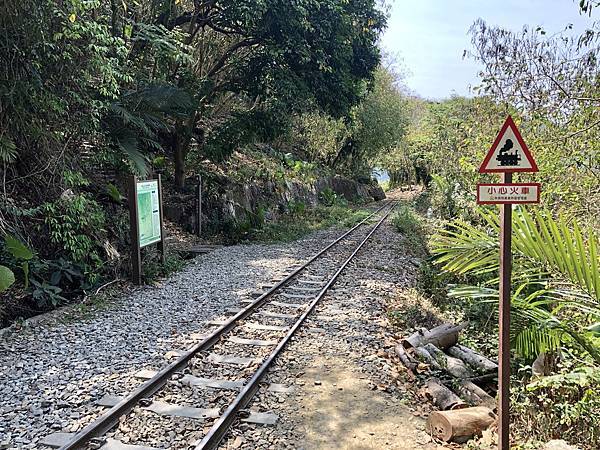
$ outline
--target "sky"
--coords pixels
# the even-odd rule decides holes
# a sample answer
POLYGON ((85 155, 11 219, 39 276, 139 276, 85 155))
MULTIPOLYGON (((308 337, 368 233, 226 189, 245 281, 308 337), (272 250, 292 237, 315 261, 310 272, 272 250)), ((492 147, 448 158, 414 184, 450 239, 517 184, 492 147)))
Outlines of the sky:
POLYGON ((463 58, 463 51, 471 49, 470 36, 466 33, 476 18, 483 18, 488 24, 501 26, 519 32, 524 25, 542 26, 549 35, 563 30, 568 23, 573 24, 573 32, 582 31, 589 26, 591 19, 579 14, 578 3, 571 0, 393 0, 391 14, 388 23, 388 28, 382 38, 382 49, 400 60, 406 74, 405 83, 412 91, 425 98, 432 99, 442 99, 454 94, 469 95, 469 86, 478 85, 478 73, 481 69, 475 61, 463 58))

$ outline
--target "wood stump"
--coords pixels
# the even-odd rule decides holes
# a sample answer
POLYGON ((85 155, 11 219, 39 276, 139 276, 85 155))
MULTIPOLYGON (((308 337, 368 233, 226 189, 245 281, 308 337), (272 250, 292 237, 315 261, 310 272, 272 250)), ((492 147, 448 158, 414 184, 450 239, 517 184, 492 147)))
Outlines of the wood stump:
POLYGON ((489 408, 483 407, 474 407, 445 411, 436 411, 431 414, 427 421, 427 428, 434 437, 447 442, 453 440, 462 440, 476 435, 480 435, 482 431, 486 429, 495 422, 496 418, 495 414, 489 408))

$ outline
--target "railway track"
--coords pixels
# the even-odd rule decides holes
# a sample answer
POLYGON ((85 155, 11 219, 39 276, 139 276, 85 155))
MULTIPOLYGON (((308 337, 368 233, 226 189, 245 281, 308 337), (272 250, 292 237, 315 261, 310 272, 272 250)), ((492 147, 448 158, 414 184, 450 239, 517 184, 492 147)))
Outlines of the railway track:
MULTIPOLYGON (((252 423, 274 423, 273 415, 258 411, 246 411, 246 407, 259 387, 263 377, 311 312, 336 281, 340 275, 394 209, 396 202, 388 202, 328 245, 300 266, 291 268, 289 273, 252 299, 247 300, 245 306, 231 310, 232 316, 207 324, 216 328, 188 350, 174 355, 176 359, 159 371, 142 370, 138 375, 147 380, 124 397, 104 397, 97 404, 110 409, 76 434, 50 436, 46 443, 61 450, 92 448, 107 450, 153 450, 157 447, 125 444, 108 436, 113 428, 132 414, 144 413, 164 417, 174 417, 193 422, 202 421, 201 425, 192 428, 184 426, 173 432, 185 438, 170 447, 200 450, 217 448, 232 424, 238 419, 252 423)), ((143 441, 143 436, 136 435, 136 430, 130 430, 133 435, 128 442, 143 441)))

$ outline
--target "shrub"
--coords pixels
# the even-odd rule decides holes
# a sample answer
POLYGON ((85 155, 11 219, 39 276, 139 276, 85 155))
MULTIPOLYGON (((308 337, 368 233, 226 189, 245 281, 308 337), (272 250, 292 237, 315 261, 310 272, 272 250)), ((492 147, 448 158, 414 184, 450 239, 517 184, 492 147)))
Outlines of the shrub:
POLYGON ((102 260, 98 252, 98 235, 104 231, 105 221, 105 215, 100 205, 85 194, 74 194, 51 203, 45 203, 42 208, 44 216, 44 221, 48 228, 50 242, 56 246, 58 250, 64 251, 67 257, 75 263, 84 266, 91 277, 92 272, 97 275, 96 269, 102 265, 102 260))
POLYGON ((181 270, 185 265, 185 261, 179 254, 167 255, 164 263, 157 259, 154 253, 147 258, 145 258, 144 263, 143 278, 146 283, 150 282, 162 277, 167 277, 173 273, 181 270))
POLYGON ((336 202, 338 199, 338 195, 330 188, 328 187, 321 191, 319 195, 319 199, 323 205, 328 206, 333 206, 336 202))
POLYGON ((541 378, 533 381, 526 385, 518 385, 512 389, 512 400, 513 410, 511 416, 518 434, 523 438, 533 438, 545 441, 552 439, 564 439, 569 442, 587 449, 595 449, 600 448, 600 422, 598 418, 600 414, 600 369, 586 367, 571 371, 567 370, 558 374, 541 378), (535 430, 535 436, 530 435, 535 430))
POLYGON ((301 216, 305 214, 306 210, 306 206, 305 202, 292 200, 288 202, 288 209, 290 214, 294 216, 301 216))
POLYGON ((393 224, 396 229, 401 233, 405 235, 411 235, 418 234, 422 232, 422 226, 421 221, 418 216, 414 213, 413 209, 406 205, 401 205, 398 210, 393 219, 393 224))

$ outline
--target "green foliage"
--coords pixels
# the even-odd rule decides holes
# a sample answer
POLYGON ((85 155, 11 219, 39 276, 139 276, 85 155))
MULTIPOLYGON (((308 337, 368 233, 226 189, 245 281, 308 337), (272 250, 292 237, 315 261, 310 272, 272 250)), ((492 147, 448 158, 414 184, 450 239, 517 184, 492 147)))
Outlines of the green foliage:
POLYGON ((44 222, 48 228, 50 238, 50 242, 66 253, 73 262, 87 266, 90 271, 89 275, 93 277, 92 271, 98 269, 103 262, 98 250, 99 245, 98 240, 104 230, 105 222, 104 212, 98 203, 84 194, 77 194, 70 197, 65 197, 53 203, 47 203, 43 205, 44 222))
POLYGON ((427 231, 426 232, 425 224, 419 216, 415 212, 414 208, 410 205, 406 203, 402 203, 397 207, 397 211, 392 218, 392 223, 398 232, 402 234, 403 238, 408 245, 405 246, 407 253, 420 257, 428 257, 427 249, 425 244, 427 231))
POLYGON ((174 273, 179 271, 185 267, 185 260, 181 258, 178 254, 168 254, 164 263, 160 262, 155 256, 157 255, 152 255, 152 258, 145 258, 144 263, 143 278, 146 283, 150 283, 160 278, 164 278, 174 273))
MULTIPOLYGON (((512 329, 514 342, 520 354, 529 358, 535 357, 539 352, 556 349, 563 341, 582 347, 594 361, 600 364, 600 352, 590 340, 588 333, 580 324, 589 318, 600 318, 600 293, 598 289, 600 277, 598 254, 598 238, 591 230, 586 237, 575 220, 570 229, 564 217, 556 221, 548 212, 540 211, 530 214, 525 208, 517 208, 513 220, 513 288, 512 307, 517 318, 512 329)), ((449 228, 440 230, 432 239, 432 252, 437 258, 436 262, 446 271, 458 274, 471 274, 481 277, 486 282, 479 286, 464 286, 451 289, 451 295, 486 301, 497 301, 498 239, 499 222, 496 215, 480 210, 480 216, 487 227, 480 227, 458 220, 452 223, 449 228)))
POLYGON ((36 259, 32 261, 31 276, 32 280, 32 296, 38 308, 46 308, 50 306, 55 307, 80 294, 90 286, 83 271, 83 267, 63 258, 59 258, 55 260, 44 260, 36 259))
POLYGON ((301 216, 305 214, 306 210, 306 203, 305 203, 301 201, 297 201, 291 200, 288 204, 288 210, 291 215, 296 216, 301 216))
POLYGON ((39 307, 43 307, 48 305, 57 306, 62 303, 66 302, 66 298, 60 295, 62 293, 62 289, 58 286, 45 281, 38 281, 34 279, 32 281, 33 288, 32 297, 39 307))
POLYGON ((452 184, 450 180, 436 174, 431 174, 432 186, 431 184, 430 204, 437 216, 443 219, 450 220, 458 216, 459 212, 457 207, 456 200, 460 195, 457 191, 457 186, 452 184))
POLYGON ((7 267, 3 265, 0 265, 0 293, 4 292, 4 291, 8 290, 15 281, 15 277, 13 272, 7 267))
POLYGON ((33 250, 31 250, 24 244, 13 236, 7 234, 5 237, 5 247, 8 252, 12 255, 12 257, 21 263, 21 269, 23 273, 24 285, 26 290, 29 286, 29 268, 30 270, 29 262, 34 256, 33 250))
POLYGON ((316 161, 327 165, 331 164, 342 148, 349 134, 349 129, 342 118, 336 119, 319 111, 312 111, 294 117, 288 139, 290 143, 300 154, 305 153, 311 161, 316 161))
POLYGON ((405 204, 401 204, 397 209, 397 211, 393 217, 392 222, 397 231, 405 235, 414 235, 422 233, 422 224, 419 218, 411 207, 405 204))
POLYGON ((124 198, 120 191, 119 191, 118 187, 111 183, 108 183, 106 187, 106 191, 107 193, 113 201, 117 203, 121 203, 122 202, 124 198))
POLYGON ((122 93, 120 98, 109 105, 107 113, 103 120, 103 125, 113 146, 123 155, 130 164, 130 169, 141 176, 145 176, 149 173, 148 152, 163 150, 158 138, 159 133, 171 131, 167 118, 185 118, 194 107, 192 97, 184 90, 168 84, 147 84, 122 93))
POLYGON ((12 140, 4 136, 0 136, 0 160, 5 164, 11 163, 16 160, 18 155, 16 146, 12 140))
POLYGON ((29 260, 33 258, 34 254, 27 246, 20 241, 14 237, 10 235, 5 235, 5 244, 6 248, 14 258, 24 260, 29 260))
POLYGON ((561 439, 589 450, 598 448, 600 444, 600 424, 597 419, 600 408, 600 371, 596 368, 585 367, 573 370, 564 369, 558 374, 537 379, 532 379, 530 383, 522 386, 513 386, 511 419, 519 433, 519 439, 533 439, 543 442, 553 439, 561 439), (535 422, 535 435, 531 435, 532 428, 531 423, 535 422))
POLYGON ((338 196, 336 192, 334 192, 331 188, 327 187, 319 193, 319 199, 323 205, 328 206, 333 206, 336 202, 338 200, 338 196))
POLYGON ((406 134, 409 122, 409 109, 406 97, 398 88, 396 76, 390 71, 380 67, 376 72, 372 88, 365 98, 352 112, 351 138, 345 149, 344 156, 353 173, 360 174, 370 174, 373 162, 400 145, 406 134))
POLYGON ((90 181, 80 172, 65 169, 62 174, 65 185, 71 188, 75 188, 87 186, 90 184, 90 181))

